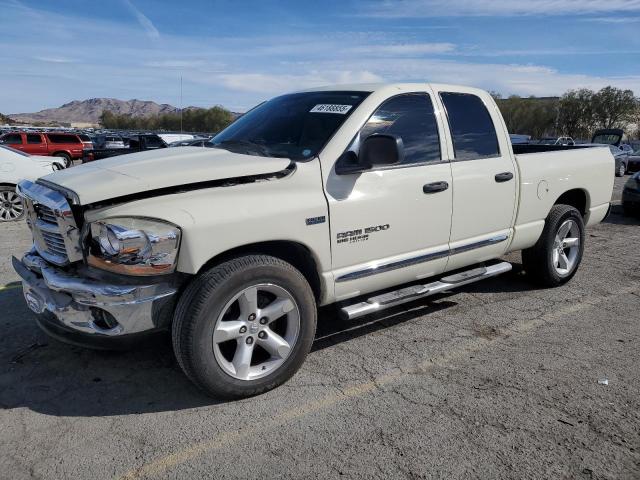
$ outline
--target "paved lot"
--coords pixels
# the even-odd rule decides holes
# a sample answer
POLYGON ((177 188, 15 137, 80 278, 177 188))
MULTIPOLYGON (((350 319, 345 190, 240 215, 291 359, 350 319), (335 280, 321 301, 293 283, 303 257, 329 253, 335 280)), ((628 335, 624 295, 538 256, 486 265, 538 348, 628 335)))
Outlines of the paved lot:
POLYGON ((161 339, 128 353, 93 352, 55 342, 38 331, 17 288, 9 288, 16 279, 6 257, 23 252, 30 242, 22 224, 0 227, 0 285, 9 285, 0 294, 0 478, 338 478, 640 478, 640 220, 623 217, 616 209, 607 222, 588 231, 584 263, 573 281, 560 289, 534 290, 519 270, 519 255, 508 258, 516 264, 515 272, 464 290, 357 323, 342 324, 329 309, 322 312, 316 345, 303 369, 286 385, 265 395, 244 401, 219 404, 200 394, 183 376, 174 360, 168 340, 161 339))

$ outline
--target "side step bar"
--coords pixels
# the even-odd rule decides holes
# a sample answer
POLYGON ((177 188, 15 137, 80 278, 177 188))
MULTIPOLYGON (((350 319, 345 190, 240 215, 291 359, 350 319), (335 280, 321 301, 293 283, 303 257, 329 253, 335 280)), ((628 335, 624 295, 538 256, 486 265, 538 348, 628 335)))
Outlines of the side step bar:
POLYGON ((411 301, 436 294, 446 292, 452 289, 505 273, 512 269, 512 265, 506 261, 488 266, 483 266, 442 278, 438 281, 423 285, 414 285, 369 298, 365 301, 342 307, 340 311, 343 318, 349 320, 380 311, 411 301))

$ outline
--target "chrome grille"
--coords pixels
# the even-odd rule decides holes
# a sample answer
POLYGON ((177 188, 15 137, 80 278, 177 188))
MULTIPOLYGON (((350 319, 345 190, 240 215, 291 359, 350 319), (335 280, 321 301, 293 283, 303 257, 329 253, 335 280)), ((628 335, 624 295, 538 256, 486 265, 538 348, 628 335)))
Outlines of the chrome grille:
POLYGON ((46 260, 57 265, 63 265, 83 259, 80 245, 79 232, 68 201, 61 193, 43 185, 23 180, 18 186, 17 192, 23 197, 27 212, 27 222, 33 234, 34 246, 37 252, 46 260))
POLYGON ((53 210, 47 206, 41 205, 36 206, 38 217, 47 222, 57 225, 57 219, 53 210))

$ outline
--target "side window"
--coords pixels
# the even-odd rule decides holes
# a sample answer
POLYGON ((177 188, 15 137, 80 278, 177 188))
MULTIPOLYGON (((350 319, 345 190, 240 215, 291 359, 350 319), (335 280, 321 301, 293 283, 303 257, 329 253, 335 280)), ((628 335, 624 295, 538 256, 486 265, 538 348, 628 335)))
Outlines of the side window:
POLYGON ((10 145, 18 145, 22 144, 22 139, 20 134, 7 134, 2 137, 2 143, 10 145))
POLYGON ((451 132, 456 160, 469 160, 500 156, 496 130, 489 113, 481 99, 475 95, 460 93, 442 92, 440 95, 445 107, 451 132))
POLYGON ((30 144, 41 144, 42 142, 41 135, 39 134, 27 134, 27 143, 30 144))
POLYGON ((439 162, 441 158, 439 136, 432 101, 428 95, 420 93, 401 95, 388 100, 379 107, 363 127, 353 144, 351 150, 357 151, 359 147, 359 142, 374 134, 393 134, 402 138, 404 149, 404 164, 428 163, 439 162))

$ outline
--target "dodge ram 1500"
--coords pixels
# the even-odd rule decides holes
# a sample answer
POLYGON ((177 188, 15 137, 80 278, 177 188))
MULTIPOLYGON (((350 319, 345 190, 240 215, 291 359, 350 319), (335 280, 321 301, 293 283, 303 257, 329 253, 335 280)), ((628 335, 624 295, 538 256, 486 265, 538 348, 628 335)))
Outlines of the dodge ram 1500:
POLYGON ((318 306, 336 304, 345 319, 352 319, 510 271, 511 264, 500 259, 505 253, 522 250, 523 267, 532 280, 549 287, 562 285, 576 273, 583 254, 586 227, 602 221, 608 213, 613 184, 613 158, 608 149, 537 145, 511 145, 505 124, 490 94, 474 88, 434 84, 392 84, 321 88, 279 96, 252 109, 212 139, 212 148, 163 149, 102 160, 18 184, 17 192, 24 198, 34 242, 32 250, 12 263, 23 280, 24 297, 41 327, 55 337, 105 348, 155 330, 171 330, 175 355, 185 374, 208 394, 229 398, 256 395, 287 381, 302 364, 314 341, 318 306))

